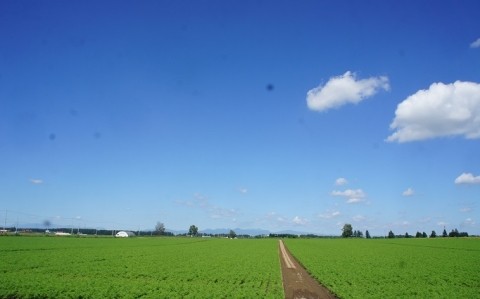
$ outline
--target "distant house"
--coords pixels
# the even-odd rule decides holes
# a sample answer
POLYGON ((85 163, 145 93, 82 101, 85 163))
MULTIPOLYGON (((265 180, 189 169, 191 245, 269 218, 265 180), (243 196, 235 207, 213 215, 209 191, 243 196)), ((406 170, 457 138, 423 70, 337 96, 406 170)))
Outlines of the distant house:
POLYGON ((132 232, 128 231, 120 231, 114 236, 117 237, 132 237, 136 235, 132 232))

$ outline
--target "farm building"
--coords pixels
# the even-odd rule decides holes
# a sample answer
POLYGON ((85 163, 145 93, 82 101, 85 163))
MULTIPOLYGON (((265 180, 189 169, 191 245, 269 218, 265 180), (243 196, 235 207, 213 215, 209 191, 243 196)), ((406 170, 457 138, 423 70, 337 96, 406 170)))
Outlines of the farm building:
POLYGON ((114 236, 117 237, 132 237, 136 235, 132 232, 128 231, 120 231, 114 236))

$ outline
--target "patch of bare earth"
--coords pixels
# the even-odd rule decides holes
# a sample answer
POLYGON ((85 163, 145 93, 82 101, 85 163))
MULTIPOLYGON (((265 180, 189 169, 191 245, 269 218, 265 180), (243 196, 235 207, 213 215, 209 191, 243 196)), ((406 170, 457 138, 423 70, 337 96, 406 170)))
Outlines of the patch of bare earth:
POLYGON ((309 275, 305 269, 298 263, 285 246, 281 239, 279 242, 279 250, 282 272, 284 290, 286 299, 324 299, 337 298, 317 281, 309 275))

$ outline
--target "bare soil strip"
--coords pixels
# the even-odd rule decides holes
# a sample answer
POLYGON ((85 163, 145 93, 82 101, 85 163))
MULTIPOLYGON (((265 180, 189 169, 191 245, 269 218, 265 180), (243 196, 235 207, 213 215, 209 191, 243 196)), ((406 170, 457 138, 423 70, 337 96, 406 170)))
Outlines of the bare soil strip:
POLYGON ((303 267, 298 263, 285 246, 281 239, 279 242, 279 250, 282 270, 283 284, 286 299, 327 299, 336 298, 336 297, 309 275, 303 267))

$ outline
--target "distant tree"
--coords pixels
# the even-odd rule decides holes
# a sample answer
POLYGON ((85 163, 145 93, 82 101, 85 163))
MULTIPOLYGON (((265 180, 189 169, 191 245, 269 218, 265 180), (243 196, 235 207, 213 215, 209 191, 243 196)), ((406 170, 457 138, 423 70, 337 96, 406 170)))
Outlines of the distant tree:
POLYGON ((363 238, 363 232, 359 230, 357 232, 357 237, 362 238, 363 238))
POLYGON ((51 225, 51 222, 49 220, 45 220, 43 223, 43 224, 46 228, 48 230, 51 225))
POLYGON ((237 235, 236 234, 233 230, 230 230, 229 235, 228 234, 229 238, 233 239, 236 238, 237 235))
POLYGON ((366 230, 365 235, 367 239, 370 239, 371 238, 370 234, 368 230, 366 230))
POLYGON ((155 226, 155 234, 158 235, 164 235, 165 233, 165 227, 163 223, 159 222, 157 222, 157 224, 155 226))
POLYGON ((427 235, 424 231, 422 234, 422 238, 427 238, 427 235))
POLYGON ((448 235, 446 229, 444 228, 442 235, 442 237, 447 237, 448 235))
POLYGON ((418 230, 415 237, 418 238, 422 238, 422 235, 418 230))
POLYGON ((187 233, 191 236, 197 236, 198 232, 198 227, 194 226, 196 225, 191 225, 189 229, 189 233, 187 233))
POLYGON ((388 234, 388 238, 395 238, 395 237, 394 233, 390 230, 388 234))
POLYGON ((449 237, 459 237, 459 233, 457 229, 452 230, 449 234, 449 237))
POLYGON ((351 224, 345 224, 343 227, 342 232, 343 230, 342 234, 342 238, 343 237, 345 238, 352 237, 353 233, 353 229, 351 224))
POLYGON ((433 229, 432 232, 430 236, 430 238, 435 238, 437 236, 435 231, 433 229))
POLYGON ((407 231, 405 234, 405 238, 410 238, 411 237, 408 233, 407 231))

